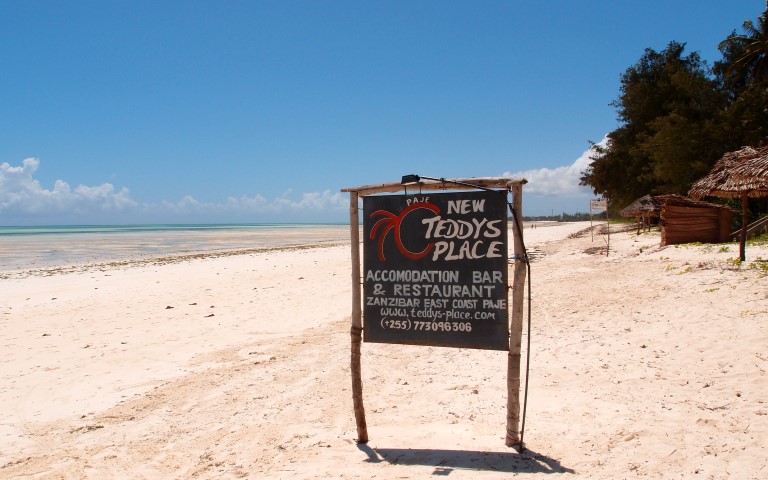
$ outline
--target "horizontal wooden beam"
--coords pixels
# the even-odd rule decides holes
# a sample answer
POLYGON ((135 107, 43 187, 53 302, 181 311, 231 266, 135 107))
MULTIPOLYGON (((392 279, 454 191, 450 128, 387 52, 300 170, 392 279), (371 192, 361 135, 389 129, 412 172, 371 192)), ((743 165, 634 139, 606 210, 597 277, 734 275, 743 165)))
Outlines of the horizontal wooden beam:
POLYGON ((500 189, 507 189, 513 186, 526 184, 527 180, 523 178, 501 177, 476 177, 474 178, 461 178, 433 180, 422 179, 416 184, 407 185, 397 182, 342 188, 341 192, 354 192, 361 196, 383 193, 401 192, 405 189, 412 192, 423 191, 448 190, 465 190, 472 189, 471 185, 475 185, 483 188, 500 189))

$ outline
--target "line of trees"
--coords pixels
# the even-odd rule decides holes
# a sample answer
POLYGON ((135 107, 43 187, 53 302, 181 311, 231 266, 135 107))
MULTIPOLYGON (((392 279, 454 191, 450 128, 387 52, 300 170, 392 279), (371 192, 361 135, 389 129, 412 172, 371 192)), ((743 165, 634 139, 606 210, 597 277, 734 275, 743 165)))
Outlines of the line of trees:
POLYGON ((524 216, 523 220, 527 222, 532 221, 547 221, 570 222, 575 222, 595 220, 605 220, 605 214, 601 213, 592 215, 589 213, 578 212, 573 214, 565 213, 554 215, 528 216, 524 216))
MULTIPOLYGON (((743 33, 737 34, 735 30, 717 46, 723 57, 710 68, 696 52, 685 53, 685 44, 671 41, 661 53, 648 48, 636 64, 628 68, 621 78, 620 97, 611 104, 617 109, 620 126, 608 135, 607 147, 595 146, 596 153, 590 166, 581 176, 581 184, 591 187, 595 193, 608 199, 612 214, 641 196, 673 193, 686 194, 693 182, 707 174, 718 159, 725 153, 746 146, 760 146, 768 142, 768 0, 765 10, 754 22, 747 20, 742 25, 743 33)), ((765 202, 754 202, 755 208, 766 209, 765 202)))

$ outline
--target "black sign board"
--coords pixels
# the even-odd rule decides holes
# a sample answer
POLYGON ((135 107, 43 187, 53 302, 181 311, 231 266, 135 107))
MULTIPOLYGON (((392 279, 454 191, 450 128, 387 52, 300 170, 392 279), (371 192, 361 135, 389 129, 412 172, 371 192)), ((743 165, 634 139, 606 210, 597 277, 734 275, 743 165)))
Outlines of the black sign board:
POLYGON ((478 191, 416 195, 364 196, 364 266, 364 340, 368 342, 395 343, 501 350, 508 350, 507 241, 506 191, 478 191))

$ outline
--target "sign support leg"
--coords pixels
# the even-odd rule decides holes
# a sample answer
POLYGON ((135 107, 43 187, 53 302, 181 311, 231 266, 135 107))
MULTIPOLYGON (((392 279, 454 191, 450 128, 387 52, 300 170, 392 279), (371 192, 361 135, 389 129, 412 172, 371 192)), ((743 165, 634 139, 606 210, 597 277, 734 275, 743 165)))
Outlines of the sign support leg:
POLYGON ((520 445, 520 392, 521 350, 523 323, 523 307, 525 280, 527 267, 524 259, 520 258, 524 254, 522 224, 522 185, 514 185, 512 191, 514 211, 518 221, 513 223, 513 228, 515 263, 513 277, 512 302, 507 375, 507 420, 505 445, 510 447, 520 445), (522 226, 519 230, 516 225, 522 226))
POLYGON ((352 285, 352 313, 351 318, 352 322, 350 334, 351 338, 351 369, 353 404, 358 436, 357 441, 361 443, 367 443, 368 437, 363 400, 361 373, 361 351, 362 329, 361 295, 360 258, 359 219, 358 210, 358 194, 350 191, 350 214, 352 273, 351 277, 352 285))

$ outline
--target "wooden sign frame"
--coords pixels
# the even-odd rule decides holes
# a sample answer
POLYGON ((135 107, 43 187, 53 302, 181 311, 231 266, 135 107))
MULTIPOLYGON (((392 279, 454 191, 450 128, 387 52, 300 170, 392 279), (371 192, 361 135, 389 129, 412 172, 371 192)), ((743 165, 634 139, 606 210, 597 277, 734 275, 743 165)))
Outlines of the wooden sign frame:
MULTIPOLYGON (((360 244, 359 199, 365 196, 380 193, 404 192, 404 186, 398 182, 345 188, 340 191, 350 193, 350 229, 352 266, 351 279, 352 284, 351 345, 351 369, 353 404, 359 444, 369 441, 363 401, 361 373, 361 348, 363 327, 362 314, 362 286, 360 244)), ((524 259, 520 258, 523 254, 523 232, 513 227, 513 240, 515 257, 509 323, 510 327, 507 369, 507 416, 505 444, 510 447, 520 445, 520 392, 521 352, 523 321, 523 302, 527 267, 524 259)), ((517 218, 513 224, 522 226, 522 186, 528 181, 506 177, 482 177, 473 178, 430 180, 421 180, 417 185, 408 187, 421 191, 474 190, 468 185, 474 185, 486 189, 503 189, 512 193, 512 205, 517 218)))

